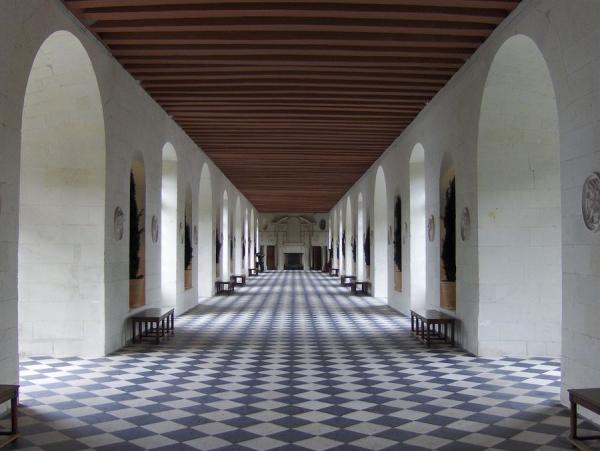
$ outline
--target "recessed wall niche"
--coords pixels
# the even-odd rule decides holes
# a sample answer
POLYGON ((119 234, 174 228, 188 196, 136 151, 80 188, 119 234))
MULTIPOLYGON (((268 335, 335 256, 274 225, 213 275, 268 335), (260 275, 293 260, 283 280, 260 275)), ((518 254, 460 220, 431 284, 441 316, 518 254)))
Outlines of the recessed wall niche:
POLYGON ((440 238, 440 307, 450 310, 456 310, 456 201, 455 178, 455 170, 453 162, 449 155, 446 155, 442 163, 440 174, 440 204, 440 224, 439 228, 440 238))
POLYGON ((192 200, 191 189, 188 187, 185 194, 184 225, 184 289, 187 290, 191 289, 193 285, 192 278, 192 262, 193 258, 192 231, 192 200))
POLYGON ((135 159, 132 164, 130 175, 130 192, 129 251, 129 307, 132 309, 145 305, 145 202, 146 198, 145 187, 145 176, 144 163, 139 159, 135 159))

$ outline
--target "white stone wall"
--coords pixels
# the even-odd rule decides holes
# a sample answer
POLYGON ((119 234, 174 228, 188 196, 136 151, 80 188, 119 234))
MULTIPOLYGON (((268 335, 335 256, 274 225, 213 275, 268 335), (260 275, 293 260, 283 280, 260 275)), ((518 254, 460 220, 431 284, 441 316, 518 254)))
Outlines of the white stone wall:
MULTIPOLYGON (((434 214, 439 227, 438 188, 441 159, 448 152, 456 164, 457 190, 457 217, 466 205, 471 211, 471 235, 467 241, 457 240, 457 316, 461 322, 459 337, 460 343, 471 352, 485 354, 488 350, 480 345, 480 270, 478 256, 479 233, 482 226, 478 224, 477 170, 480 109, 486 80, 492 62, 500 47, 512 36, 523 34, 533 40, 541 52, 548 67, 556 95, 559 121, 562 228, 562 330, 563 400, 566 388, 597 386, 600 379, 600 300, 600 233, 591 233, 583 225, 581 214, 581 190, 583 182, 590 172, 600 170, 600 86, 597 82, 600 78, 600 2, 593 0, 564 1, 560 0, 530 0, 524 2, 507 18, 464 66, 338 203, 334 210, 342 209, 348 196, 355 198, 361 191, 372 209, 375 173, 380 164, 386 171, 388 187, 388 212, 392 212, 391 200, 396 192, 409 199, 409 158, 414 145, 421 142, 425 150, 426 214, 434 214)), ((427 306, 439 306, 439 236, 436 232, 435 240, 427 243, 427 306)), ((394 292, 391 270, 388 278, 389 304, 405 314, 410 307, 409 290, 394 292)), ((510 309, 503 309, 485 328, 504 328, 514 314, 510 309)), ((408 217, 409 202, 403 202, 403 217, 408 217)), ((404 260, 408 258, 410 252, 403 252, 404 260)), ((410 268, 406 260, 402 267, 410 268)))
MULTIPOLYGON (((192 186, 192 203, 198 206, 198 191, 201 168, 205 162, 209 168, 212 185, 213 205, 220 205, 223 191, 227 189, 232 197, 240 195, 242 208, 253 208, 212 162, 123 69, 108 52, 66 9, 61 2, 52 0, 3 0, 0 16, 0 135, 0 309, 0 382, 11 383, 18 382, 18 317, 17 262, 21 121, 26 84, 34 58, 43 42, 55 31, 66 30, 79 39, 90 59, 97 79, 103 110, 106 156, 106 182, 104 220, 104 322, 103 333, 89 337, 100 342, 98 354, 108 353, 121 347, 130 338, 128 296, 128 219, 125 226, 126 233, 121 241, 116 241, 113 234, 113 216, 115 207, 121 206, 127 219, 129 214, 129 172, 134 155, 141 155, 144 161, 146 176, 146 305, 153 306, 161 305, 161 242, 153 243, 150 235, 152 215, 161 216, 162 148, 169 141, 176 151, 179 161, 178 185, 179 189, 179 217, 183 220, 183 186, 192 186)), ((194 280, 194 289, 183 293, 180 312, 194 306, 198 299, 198 284, 194 280)), ((198 224, 198 208, 193 208, 193 223, 198 224)), ((197 274, 198 257, 195 251, 193 274, 197 274)), ((78 353, 79 349, 74 346, 71 353, 78 353)))

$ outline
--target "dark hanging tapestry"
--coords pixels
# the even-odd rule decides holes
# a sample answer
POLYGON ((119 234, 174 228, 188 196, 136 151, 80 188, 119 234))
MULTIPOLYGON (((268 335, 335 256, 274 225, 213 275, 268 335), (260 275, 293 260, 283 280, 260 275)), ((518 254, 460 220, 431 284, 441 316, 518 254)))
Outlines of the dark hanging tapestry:
POLYGON ((446 281, 456 281, 456 211, 455 180, 453 177, 444 197, 446 198, 443 222, 445 233, 442 249, 441 257, 446 277, 446 281))
POLYGON ((130 224, 129 259, 129 278, 134 279, 143 278, 143 274, 139 275, 140 260, 141 234, 144 230, 143 224, 140 224, 144 216, 144 210, 138 208, 136 196, 136 188, 133 173, 130 173, 130 224))
POLYGON ((393 241, 394 249, 394 285, 396 291, 402 291, 402 222, 401 199, 398 195, 396 199, 394 211, 394 243, 393 241))
POLYGON ((245 259, 246 254, 245 243, 245 237, 246 236, 242 235, 242 239, 241 243, 242 249, 242 259, 245 259))
POLYGON ((215 260, 217 264, 219 263, 220 253, 222 245, 221 241, 220 240, 220 234, 218 229, 217 228, 215 235, 215 242, 216 256, 216 260, 215 260))
POLYGON ((185 237, 184 252, 184 269, 186 270, 191 269, 193 253, 193 248, 191 242, 191 236, 190 225, 186 222, 184 233, 185 237))
POLYGON ((357 254, 357 247, 356 238, 353 236, 351 244, 352 252, 352 257, 354 262, 356 262, 357 254))
POLYGON ((232 261, 234 257, 234 242, 233 238, 230 238, 230 261, 232 261))
POLYGON ((345 247, 346 243, 345 230, 342 235, 342 241, 341 245, 342 253, 343 258, 345 258, 345 247))
POLYGON ((340 255, 340 251, 339 240, 337 240, 336 251, 337 258, 339 261, 340 255))
POLYGON ((365 262, 366 266, 370 266, 370 246, 371 248, 370 241, 370 225, 368 225, 364 240, 364 244, 363 245, 365 262))

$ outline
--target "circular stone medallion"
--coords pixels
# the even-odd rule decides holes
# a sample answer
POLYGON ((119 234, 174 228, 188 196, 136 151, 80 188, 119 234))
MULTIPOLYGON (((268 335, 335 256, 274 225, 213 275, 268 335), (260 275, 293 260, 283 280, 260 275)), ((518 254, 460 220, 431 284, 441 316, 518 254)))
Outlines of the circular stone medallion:
POLYGON ((430 215, 427 222, 427 232, 428 238, 430 242, 433 242, 435 237, 435 219, 433 215, 430 215))
POLYGON ((114 236, 115 240, 119 241, 123 238, 124 232, 124 214, 121 208, 117 205, 114 212, 114 217, 113 221, 114 225, 114 236))
POLYGON ((591 231, 596 232, 600 230, 600 173, 594 172, 584 181, 582 192, 582 214, 585 225, 591 231))
POLYGON ((158 219, 156 215, 152 215, 151 226, 151 233, 152 241, 155 243, 159 242, 158 241, 159 231, 159 226, 158 219))

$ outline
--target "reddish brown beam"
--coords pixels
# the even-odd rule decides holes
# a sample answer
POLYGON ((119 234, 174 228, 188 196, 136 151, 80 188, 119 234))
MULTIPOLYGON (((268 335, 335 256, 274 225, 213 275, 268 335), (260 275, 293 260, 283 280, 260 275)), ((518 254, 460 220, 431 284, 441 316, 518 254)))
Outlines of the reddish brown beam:
MULTIPOLYGON (((458 7, 462 7, 488 9, 501 9, 509 11, 518 6, 519 0, 408 0, 370 0, 369 5, 385 5, 436 6, 447 7, 449 4, 458 7)), ((155 5, 159 6, 168 5, 203 5, 214 4, 216 0, 62 0, 71 8, 81 10, 88 8, 100 8, 126 6, 150 6, 155 5)), ((294 0, 290 2, 279 0, 260 0, 261 3, 268 4, 282 4, 291 3, 293 4, 314 3, 314 0, 294 0)), ((348 5, 355 4, 364 4, 366 0, 327 0, 327 3, 334 4, 348 5)), ((256 3, 256 0, 219 0, 219 5, 230 4, 239 5, 256 3)))
POLYGON ((94 22, 91 27, 96 33, 121 31, 134 32, 145 32, 149 31, 158 32, 189 31, 193 32, 232 31, 240 32, 263 31, 279 32, 283 31, 369 33, 402 33, 407 34, 420 33, 430 35, 489 36, 494 28, 494 24, 433 21, 403 20, 389 20, 343 19, 323 18, 317 19, 281 17, 253 19, 239 18, 209 19, 145 20, 106 20, 94 22))

